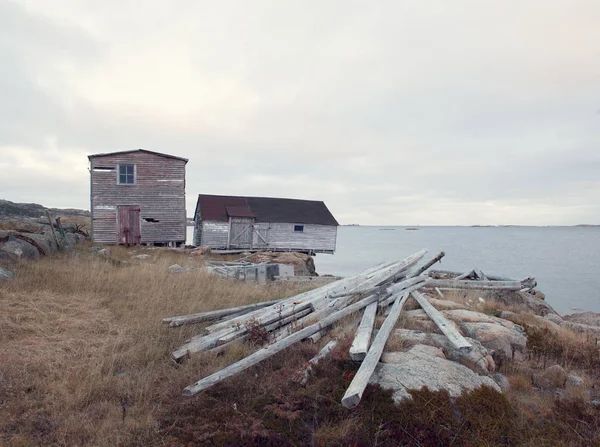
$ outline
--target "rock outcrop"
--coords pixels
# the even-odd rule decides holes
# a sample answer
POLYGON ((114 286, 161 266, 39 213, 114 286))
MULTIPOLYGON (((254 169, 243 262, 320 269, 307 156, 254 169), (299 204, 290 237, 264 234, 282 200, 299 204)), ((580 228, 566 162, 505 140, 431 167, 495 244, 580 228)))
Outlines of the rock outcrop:
POLYGON ((393 390, 393 399, 397 402, 410 397, 408 389, 419 389, 426 387, 431 390, 447 390, 451 396, 459 396, 462 392, 474 389, 484 385, 488 386, 498 391, 502 391, 494 380, 486 376, 480 376, 465 366, 443 358, 439 357, 439 349, 424 345, 416 345, 406 352, 396 352, 386 354, 385 359, 387 363, 379 363, 369 383, 376 383, 384 388, 393 390))
POLYGON ((568 378, 568 375, 564 369, 559 365, 554 365, 547 368, 543 371, 539 373, 533 375, 533 382, 534 386, 544 389, 551 389, 564 388, 568 378))
POLYGON ((584 325, 600 327, 600 313, 595 312, 591 312, 582 312, 564 316, 563 319, 570 322, 580 324, 584 324, 584 325))
POLYGON ((458 349, 453 346, 445 335, 414 330, 402 329, 397 329, 394 334, 399 337, 402 342, 412 344, 417 344, 433 346, 441 349, 447 359, 457 362, 467 367, 478 374, 493 374, 495 371, 495 363, 492 357, 493 351, 486 348, 476 340, 466 337, 466 338, 473 346, 470 352, 465 352, 458 349))

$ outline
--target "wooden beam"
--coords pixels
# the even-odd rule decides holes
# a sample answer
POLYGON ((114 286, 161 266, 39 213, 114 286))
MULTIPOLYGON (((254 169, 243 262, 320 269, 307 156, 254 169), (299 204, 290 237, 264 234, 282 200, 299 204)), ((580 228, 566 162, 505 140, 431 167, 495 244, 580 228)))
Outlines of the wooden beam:
MULTIPOLYGON (((460 272, 445 270, 433 270, 429 272, 429 276, 442 275, 452 275, 454 278, 461 275, 464 272, 460 272)), ((490 280, 495 281, 515 281, 514 279, 506 277, 486 274, 486 275, 490 280)))
POLYGON ((410 294, 406 293, 400 298, 397 294, 394 304, 390 313, 379 330, 370 348, 359 369, 353 379, 342 400, 342 405, 347 408, 354 408, 360 401, 363 393, 380 359, 382 353, 389 337, 401 313, 403 307, 410 294))
POLYGON ((350 358, 354 361, 360 361, 364 359, 367 353, 370 342, 378 307, 377 303, 372 303, 364 309, 363 315, 354 340, 349 351, 350 358))
POLYGON ((446 336, 452 345, 463 352, 468 352, 472 349, 472 345, 458 332, 451 322, 447 320, 444 316, 427 301, 426 297, 417 291, 413 291, 411 294, 425 312, 434 322, 438 327, 446 336))
POLYGON ((473 289, 496 290, 520 290, 525 287, 533 287, 537 284, 533 278, 527 278, 521 281, 479 281, 457 280, 452 280, 430 279, 427 285, 431 287, 461 289, 473 289))
POLYGON ((217 320, 223 317, 245 311, 249 312, 253 310, 270 306, 281 301, 282 299, 267 301, 236 307, 217 310, 193 314, 166 318, 162 319, 162 323, 169 324, 169 327, 178 327, 183 325, 192 324, 208 321, 217 320))
POLYGON ((46 212, 48 219, 50 227, 50 231, 52 232, 55 242, 57 246, 57 250, 60 251, 61 249, 58 239, 55 232, 54 233, 54 228, 50 214, 48 210, 46 210, 46 212))
POLYGON ((310 359, 307 366, 299 373, 299 381, 301 385, 305 385, 307 382, 309 377, 313 370, 313 366, 317 364, 324 358, 328 356, 333 348, 337 345, 338 341, 335 339, 330 341, 319 351, 317 355, 310 359))
POLYGON ((379 308, 385 308, 391 304, 393 304, 397 295, 415 290, 417 290, 422 287, 428 286, 430 280, 425 276, 419 276, 417 277, 411 278, 393 285, 393 286, 387 288, 388 297, 382 300, 378 303, 379 308))
POLYGON ((436 263, 441 261, 441 259, 445 256, 445 252, 442 251, 435 257, 429 261, 414 273, 412 276, 419 276, 428 269, 436 263))
POLYGON ((194 384, 185 388, 183 392, 183 396, 191 396, 224 380, 245 370, 278 353, 297 342, 302 340, 316 332, 349 315, 362 309, 378 299, 377 295, 372 295, 364 299, 323 319, 323 320, 294 333, 287 337, 277 342, 259 350, 247 357, 223 369, 200 380, 194 384))
POLYGON ((478 278, 483 281, 489 281, 489 279, 480 269, 476 268, 473 271, 478 278))
POLYGON ((475 271, 473 270, 471 270, 458 276, 452 279, 457 280, 464 280, 469 277, 469 276, 474 275, 475 271))

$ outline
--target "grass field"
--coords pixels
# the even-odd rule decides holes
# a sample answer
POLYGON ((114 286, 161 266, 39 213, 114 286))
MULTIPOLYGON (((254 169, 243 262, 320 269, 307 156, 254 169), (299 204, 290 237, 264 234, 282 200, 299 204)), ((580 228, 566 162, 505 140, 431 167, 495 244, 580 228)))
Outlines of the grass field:
POLYGON ((543 360, 581 369, 593 388, 598 380, 598 347, 570 334, 529 330, 538 345, 529 365, 504 365, 513 389, 506 396, 485 387, 452 400, 445 392, 415 391, 414 400, 395 406, 388 392, 369 385, 360 406, 349 412, 339 402, 357 368, 346 356, 351 337, 344 337, 332 355, 316 368, 314 376, 304 388, 292 380, 299 368, 319 349, 315 344, 300 344, 192 398, 181 398, 182 388, 248 354, 255 347, 244 343, 220 356, 204 353, 178 366, 169 359, 171 351, 200 330, 193 326, 171 329, 160 323, 163 317, 228 307, 293 295, 311 286, 304 283, 273 284, 262 286, 226 281, 194 269, 180 274, 167 274, 169 265, 202 266, 202 258, 190 259, 178 250, 111 247, 112 255, 109 259, 92 254, 87 243, 73 251, 17 266, 17 279, 0 283, 0 445, 19 446, 56 445, 114 446, 119 445, 496 445, 600 445, 600 409, 590 403, 590 395, 567 389, 561 398, 532 388, 530 374, 543 360), (148 260, 131 259, 140 252, 152 255, 148 260))

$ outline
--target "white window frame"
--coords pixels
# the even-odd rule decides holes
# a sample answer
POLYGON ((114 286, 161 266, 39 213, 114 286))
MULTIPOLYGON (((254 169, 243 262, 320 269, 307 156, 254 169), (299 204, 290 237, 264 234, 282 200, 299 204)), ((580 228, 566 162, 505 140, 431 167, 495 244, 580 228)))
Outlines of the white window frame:
POLYGON ((122 164, 118 164, 117 167, 117 184, 120 185, 127 186, 131 186, 136 185, 137 181, 137 165, 133 163, 124 163, 122 164), (124 183, 120 182, 121 174, 120 175, 120 170, 121 166, 133 166, 133 183, 124 183))

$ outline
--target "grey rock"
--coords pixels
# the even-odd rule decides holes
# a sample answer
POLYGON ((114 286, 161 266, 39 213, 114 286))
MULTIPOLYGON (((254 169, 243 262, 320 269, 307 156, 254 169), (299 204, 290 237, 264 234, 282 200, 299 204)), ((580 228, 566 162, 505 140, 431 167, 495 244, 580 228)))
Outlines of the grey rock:
POLYGON ((584 384, 584 380, 580 377, 574 374, 569 374, 567 378, 568 383, 572 386, 579 387, 583 386, 584 384))
POLYGON ((152 257, 148 254, 139 254, 141 255, 137 255, 131 256, 131 259, 135 259, 144 260, 152 257))
POLYGON ((464 391, 471 390, 486 385, 496 390, 501 391, 499 386, 489 377, 478 375, 465 366, 439 357, 421 348, 414 347, 407 352, 395 353, 398 363, 379 363, 369 382, 378 384, 384 388, 394 390, 393 399, 397 402, 410 397, 408 389, 420 389, 426 386, 431 390, 447 390, 451 396, 459 396, 464 391))
POLYGON ((0 267, 0 280, 7 280, 12 279, 14 278, 14 274, 10 271, 2 267, 0 267))
POLYGON ((500 373, 497 373, 492 376, 494 381, 496 382, 502 391, 502 392, 506 392, 509 391, 510 387, 510 383, 508 379, 504 375, 500 373))
POLYGON ((469 309, 466 305, 452 301, 448 300, 444 300, 435 298, 427 297, 427 299, 437 310, 441 310, 464 309, 469 309))
POLYGON ((175 273, 181 273, 185 270, 180 266, 181 265, 175 264, 168 267, 168 273, 172 274, 175 273))
POLYGON ((110 249, 108 248, 102 248, 96 252, 98 255, 106 257, 111 257, 112 253, 110 249))
POLYGON ((527 338, 522 328, 514 323, 511 328, 496 322, 491 323, 487 322, 464 322, 459 325, 465 334, 479 341, 483 346, 494 351, 494 360, 501 363, 506 360, 514 359, 516 354, 523 355, 526 351, 526 346, 527 338))
POLYGON ((445 335, 405 329, 399 329, 394 332, 402 340, 415 344, 421 344, 433 346, 442 349, 446 358, 459 363, 467 367, 476 373, 487 375, 495 372, 495 363, 492 357, 493 351, 489 350, 476 340, 466 337, 467 341, 471 343, 473 347, 470 352, 464 352, 454 347, 445 335))
POLYGON ((544 389, 550 389, 563 388, 567 380, 567 374, 565 370, 559 365, 554 365, 547 368, 543 371, 539 373, 533 375, 533 384, 538 387, 544 389))
POLYGON ((548 314, 544 316, 544 318, 558 325, 559 325, 563 322, 563 318, 560 316, 556 314, 548 314))
POLYGON ((569 315, 565 315, 563 319, 574 323, 585 324, 585 325, 594 326, 600 327, 600 313, 594 312, 589 312, 585 312, 577 313, 569 315))
MULTIPOLYGON (((411 352, 416 355, 423 356, 434 356, 439 358, 446 359, 445 355, 441 349, 430 345, 421 344, 417 344, 411 348, 411 352)), ((404 352, 387 352, 382 354, 381 361, 383 363, 401 363, 403 356, 404 352)))
POLYGON ((585 335, 589 335, 593 337, 600 338, 600 326, 595 326, 564 320, 560 325, 560 327, 569 329, 574 332, 579 333, 585 335))
POLYGON ((12 237, 9 241, 2 245, 0 249, 5 252, 14 255, 18 259, 31 260, 35 260, 39 259, 40 255, 38 249, 34 246, 25 241, 12 237))

